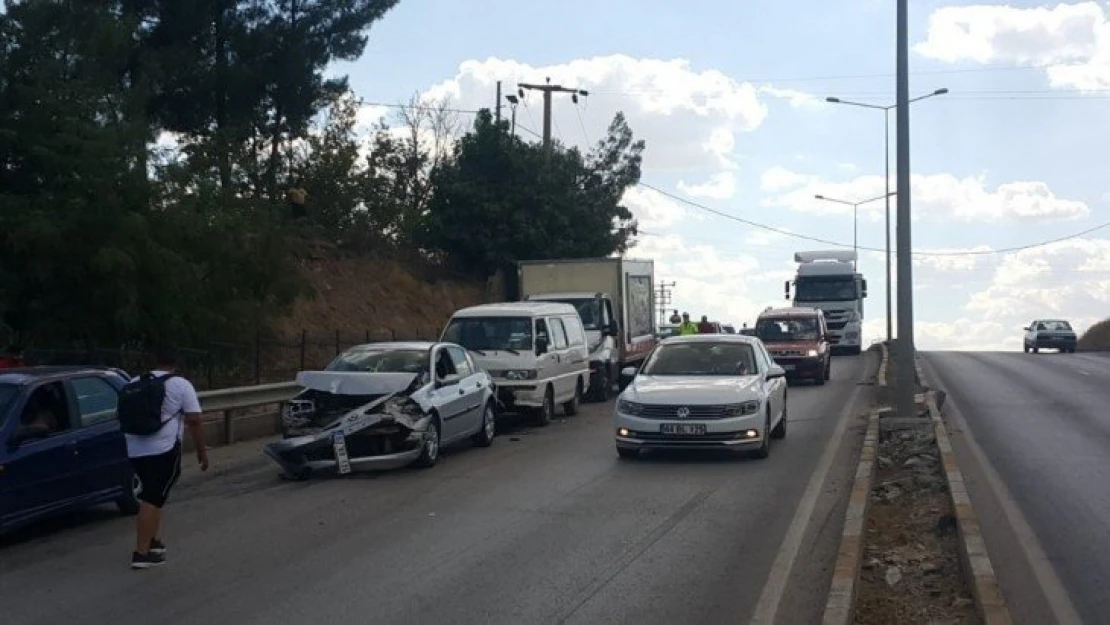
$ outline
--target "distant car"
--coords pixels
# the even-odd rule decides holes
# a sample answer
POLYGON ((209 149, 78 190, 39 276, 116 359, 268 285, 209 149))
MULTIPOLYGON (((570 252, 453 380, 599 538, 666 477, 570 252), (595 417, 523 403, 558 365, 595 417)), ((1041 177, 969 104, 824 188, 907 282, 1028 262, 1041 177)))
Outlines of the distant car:
POLYGON ((739 331, 739 335, 752 336, 757 336, 755 328, 742 327, 739 331))
POLYGON ((737 332, 735 326, 731 324, 723 324, 722 327, 722 332, 726 334, 736 334, 737 332))
POLYGON ((809 307, 769 308, 760 314, 755 325, 756 334, 777 363, 785 369, 788 379, 808 379, 822 385, 831 378, 831 356, 832 352, 826 318, 821 310, 809 307))
POLYGON ((116 415, 119 391, 129 380, 124 372, 107 368, 50 366, 0 370, 0 533, 45 517, 107 503, 115 503, 122 513, 130 515, 138 512, 137 494, 141 486, 132 474, 124 439, 116 415))
POLYGON ((661 340, 678 335, 679 330, 679 326, 674 324, 659 324, 656 334, 657 340, 661 340))
POLYGON ((787 423, 787 392, 784 370, 774 363, 759 339, 746 335, 692 335, 669 338, 654 349, 639 371, 630 367, 622 371, 622 375, 632 380, 616 401, 614 419, 616 448, 620 458, 635 458, 644 449, 711 449, 752 450, 758 458, 768 458, 771 438, 785 438, 787 423))
POLYGON ((1041 349, 1056 349, 1063 353, 1075 353, 1077 343, 1077 335, 1068 321, 1053 319, 1034 320, 1029 326, 1024 328, 1025 332, 1023 347, 1025 353, 1037 353, 1041 349))
POLYGON ((411 465, 430 467, 437 463, 441 448, 469 438, 478 446, 490 446, 495 436, 496 389, 488 372, 478 367, 469 353, 458 344, 442 342, 389 342, 358 345, 340 354, 322 371, 302 371, 295 380, 306 389, 282 406, 282 440, 267 445, 263 451, 281 467, 286 478, 305 479, 316 473, 348 473, 355 469, 391 469, 411 465))

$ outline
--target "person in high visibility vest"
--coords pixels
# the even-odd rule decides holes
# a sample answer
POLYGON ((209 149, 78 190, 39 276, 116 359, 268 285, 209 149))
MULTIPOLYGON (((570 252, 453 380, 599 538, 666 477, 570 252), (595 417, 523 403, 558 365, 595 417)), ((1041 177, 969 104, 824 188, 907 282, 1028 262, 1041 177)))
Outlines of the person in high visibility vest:
POLYGON ((679 328, 678 334, 681 336, 684 335, 693 335, 699 333, 698 326, 690 321, 690 317, 688 312, 684 312, 682 315, 682 322, 679 328))

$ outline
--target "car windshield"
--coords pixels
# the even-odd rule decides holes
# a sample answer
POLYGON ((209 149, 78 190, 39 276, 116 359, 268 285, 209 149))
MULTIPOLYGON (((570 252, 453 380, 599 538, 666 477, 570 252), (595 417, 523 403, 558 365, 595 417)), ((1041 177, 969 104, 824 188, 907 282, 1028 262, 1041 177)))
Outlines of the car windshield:
POLYGON ((326 366, 326 371, 345 372, 391 373, 422 373, 427 370, 429 359, 429 349, 387 349, 368 347, 349 349, 338 356, 326 366))
POLYGON ((1072 328, 1067 321, 1059 320, 1047 320, 1039 323, 1037 327, 1038 330, 1062 332, 1072 331, 1072 328))
POLYGON ((814 341, 819 338, 819 329, 817 320, 813 318, 765 318, 756 322, 756 335, 765 342, 814 341))
POLYGON ((856 300, 857 296, 857 288, 854 278, 848 277, 839 277, 835 278, 801 278, 796 281, 795 301, 803 302, 856 300))
POLYGON ((641 373, 645 375, 668 376, 732 376, 753 374, 756 370, 753 350, 751 345, 739 342, 697 342, 665 344, 658 346, 645 364, 641 373))
POLYGON ((522 351, 533 349, 532 319, 528 317, 468 317, 451 319, 443 335, 442 341, 456 343, 471 351, 510 350, 522 351))

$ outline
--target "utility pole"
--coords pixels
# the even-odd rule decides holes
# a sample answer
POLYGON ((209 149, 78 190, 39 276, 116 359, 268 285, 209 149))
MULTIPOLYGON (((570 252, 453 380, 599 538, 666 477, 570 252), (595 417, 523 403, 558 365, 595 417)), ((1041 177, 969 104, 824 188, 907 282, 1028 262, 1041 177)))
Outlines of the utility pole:
POLYGON ((495 122, 498 126, 501 120, 502 98, 502 81, 498 80, 496 84, 496 91, 495 122))
POLYGON ((915 397, 915 348, 913 318, 911 208, 910 125, 909 120, 910 108, 908 66, 908 0, 897 0, 896 17, 897 44, 896 49, 896 187, 897 217, 896 228, 898 337, 895 366, 896 374, 897 416, 904 418, 916 416, 915 397))
POLYGON ((659 316, 661 324, 666 322, 666 311, 671 302, 672 290, 676 283, 672 281, 671 283, 663 282, 659 283, 656 294, 656 298, 659 309, 659 316))
POLYGON ((545 149, 550 149, 551 145, 552 103, 552 94, 557 92, 564 93, 570 93, 574 103, 578 104, 578 96, 589 96, 588 91, 579 89, 566 87, 556 84, 550 84, 550 77, 546 77, 546 84, 540 84, 518 83, 519 95, 523 98, 525 90, 534 90, 543 92, 544 111, 543 130, 543 145, 545 149))

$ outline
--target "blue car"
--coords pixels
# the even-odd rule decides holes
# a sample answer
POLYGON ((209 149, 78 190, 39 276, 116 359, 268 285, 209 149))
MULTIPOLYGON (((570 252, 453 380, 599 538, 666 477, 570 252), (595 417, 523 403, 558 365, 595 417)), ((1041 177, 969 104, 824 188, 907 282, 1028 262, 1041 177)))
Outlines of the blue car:
POLYGON ((124 515, 138 512, 138 484, 131 471, 124 436, 120 429, 116 414, 119 390, 129 381, 126 373, 115 369, 88 367, 32 367, 0 370, 0 534, 44 517, 107 503, 115 503, 124 515))

